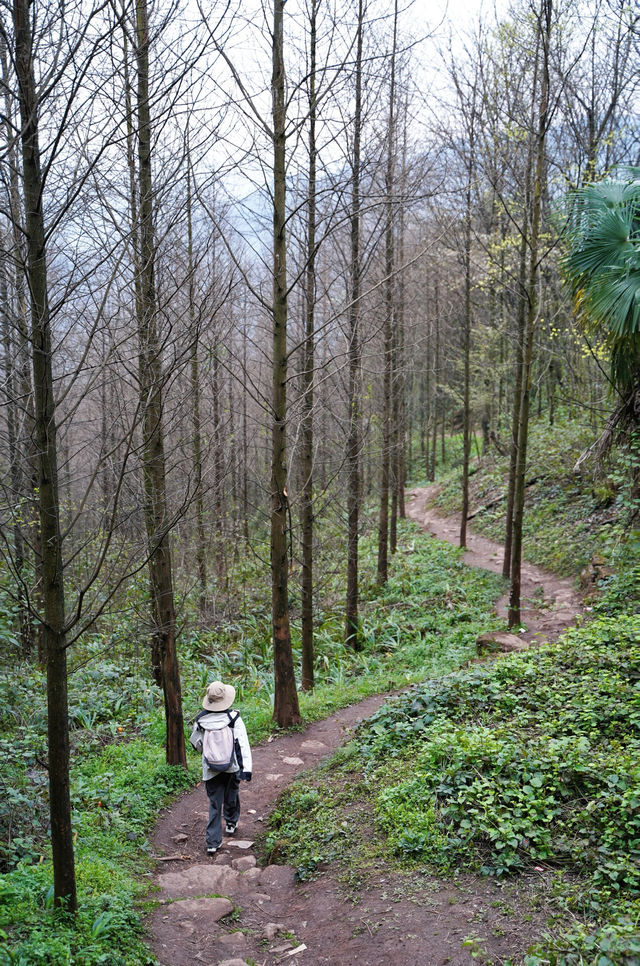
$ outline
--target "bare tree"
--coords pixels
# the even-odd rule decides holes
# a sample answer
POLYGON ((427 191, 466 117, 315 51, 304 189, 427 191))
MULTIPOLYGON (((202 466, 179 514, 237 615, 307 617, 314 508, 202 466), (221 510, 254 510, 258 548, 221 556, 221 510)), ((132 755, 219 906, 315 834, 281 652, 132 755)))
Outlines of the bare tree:
POLYGON ((360 391, 360 303, 362 267, 361 262, 361 165, 363 38, 365 7, 363 0, 358 0, 356 55, 354 70, 355 93, 351 171, 350 253, 349 326, 348 363, 349 367, 348 398, 349 429, 347 443, 348 509, 346 615, 345 620, 345 641, 356 649, 360 646, 358 609, 359 601, 359 567, 358 562, 359 540, 360 491, 361 406, 360 391))
POLYGON ((38 458, 38 498, 42 547, 43 593, 43 641, 46 660, 47 686, 50 812, 55 902, 74 913, 77 904, 70 800, 66 617, 58 484, 58 446, 52 361, 52 342, 47 271, 47 253, 43 201, 44 186, 39 141, 39 103, 34 71, 34 37, 28 2, 14 0, 13 9, 14 46, 12 54, 19 95, 27 257, 27 277, 31 301, 31 337, 33 348, 34 411, 38 458))
POLYGON ((287 415, 287 323, 288 299, 286 233, 286 111, 283 14, 284 0, 273 0, 272 71, 273 165, 273 358, 272 399, 271 532, 272 609, 275 677, 274 718, 282 728, 301 722, 292 657, 288 592, 289 499, 287 491, 286 437, 287 415))
POLYGON ((529 261, 527 299, 527 311, 523 352, 522 393, 518 431, 516 477, 514 496, 513 534, 511 565, 511 583, 509 603, 509 626, 513 627, 520 623, 521 567, 526 464, 529 424, 529 413, 534 332, 539 316, 538 277, 540 261, 540 232, 545 170, 545 151, 547 132, 552 114, 550 107, 550 49, 552 29, 553 0, 541 0, 537 23, 538 42, 541 48, 540 77, 537 128, 535 135, 535 166, 534 170, 530 236, 528 246, 529 261))
POLYGON ((305 342, 303 352, 302 379, 302 410, 300 470, 302 479, 301 506, 300 510, 302 553, 302 579, 301 583, 302 599, 302 690, 312 689, 314 684, 313 606, 313 413, 316 287, 317 154, 316 133, 317 98, 316 57, 318 0, 310 0, 309 19, 309 105, 308 112, 309 134, 309 158, 307 200, 307 221, 305 295, 305 342))
POLYGON ((394 356, 393 349, 395 306, 395 280, 394 221, 395 207, 393 198, 396 142, 396 64, 398 17, 398 2, 394 0, 394 7, 389 90, 385 180, 385 290, 384 313, 384 357, 382 429, 380 484, 380 503, 378 533, 377 579, 379 584, 386 583, 388 576, 389 519, 389 498, 391 463, 391 429, 393 368, 394 356))
POLYGON ((196 520, 196 554, 199 588, 199 609, 201 617, 205 615, 207 598, 207 573, 203 486, 203 459, 202 448, 200 366, 199 352, 200 330, 197 317, 195 293, 195 270, 193 244, 192 168, 190 152, 187 137, 187 246, 188 270, 189 331, 192 342, 191 349, 190 372, 192 404, 192 440, 194 475, 194 497, 196 520))
MULTIPOLYGON (((139 379, 143 442, 144 514, 147 533, 149 568, 156 662, 160 668, 165 707, 167 763, 186 767, 180 680, 176 644, 176 622, 170 542, 170 519, 167 506, 163 421, 163 380, 160 342, 158 334, 153 201, 153 183, 151 161, 151 124, 149 100, 149 28, 146 0, 136 0, 136 45, 135 52, 137 72, 137 134, 139 241, 137 264, 140 283, 136 285, 139 350, 139 379)), ((131 211, 134 225, 136 211, 131 211)))

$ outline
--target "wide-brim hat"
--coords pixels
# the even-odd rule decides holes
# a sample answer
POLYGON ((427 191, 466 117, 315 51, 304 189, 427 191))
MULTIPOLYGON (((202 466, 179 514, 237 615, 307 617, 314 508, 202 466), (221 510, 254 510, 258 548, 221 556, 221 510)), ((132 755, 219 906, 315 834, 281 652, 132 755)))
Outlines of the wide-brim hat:
POLYGON ((208 685, 206 693, 202 705, 205 710, 212 711, 223 711, 228 709, 232 706, 236 692, 233 686, 224 684, 218 680, 208 685))

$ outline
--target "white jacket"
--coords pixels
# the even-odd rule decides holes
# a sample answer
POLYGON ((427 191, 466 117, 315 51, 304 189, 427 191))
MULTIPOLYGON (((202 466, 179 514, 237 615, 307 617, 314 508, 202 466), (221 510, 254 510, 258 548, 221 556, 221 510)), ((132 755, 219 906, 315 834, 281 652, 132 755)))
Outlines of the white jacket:
MULTIPOLYGON (((252 754, 245 725, 239 714, 233 728, 236 752, 233 763, 226 771, 239 773, 240 779, 251 780, 252 768, 252 754)), ((219 730, 229 724, 229 717, 226 711, 201 713, 196 719, 189 739, 191 744, 198 752, 202 753, 204 730, 219 730)), ((214 777, 219 773, 209 767, 203 756, 202 763, 202 777, 204 781, 214 777)), ((229 708, 233 719, 238 713, 229 708)))

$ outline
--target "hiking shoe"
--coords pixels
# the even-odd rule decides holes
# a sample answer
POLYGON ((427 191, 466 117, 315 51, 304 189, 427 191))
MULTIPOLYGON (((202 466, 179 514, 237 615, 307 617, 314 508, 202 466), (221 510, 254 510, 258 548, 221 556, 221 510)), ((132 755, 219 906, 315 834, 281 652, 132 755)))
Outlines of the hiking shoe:
POLYGON ((231 835, 235 834, 236 830, 236 824, 228 822, 227 821, 225 828, 225 830, 226 834, 231 835))
POLYGON ((213 847, 208 847, 207 850, 207 855, 211 856, 215 855, 218 850, 219 850, 219 846, 215 846, 213 847))

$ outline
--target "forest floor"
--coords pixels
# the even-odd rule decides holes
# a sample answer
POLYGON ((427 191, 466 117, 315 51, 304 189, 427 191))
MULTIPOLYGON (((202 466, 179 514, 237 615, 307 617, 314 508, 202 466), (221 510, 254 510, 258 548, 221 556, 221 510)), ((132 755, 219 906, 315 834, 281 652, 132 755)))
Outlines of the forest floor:
MULTIPOLYGON (((160 859, 155 879, 159 903, 146 921, 152 949, 163 966, 243 966, 247 963, 265 966, 286 962, 308 966, 380 966, 390 960, 396 966, 456 966, 480 961, 498 963, 512 957, 517 961, 556 916, 551 880, 538 873, 503 882, 460 873, 450 880, 399 869, 381 860, 354 879, 332 865, 318 880, 296 882, 294 868, 275 865, 259 866, 259 848, 255 847, 269 812, 284 787, 347 741, 354 726, 383 704, 388 695, 373 696, 301 731, 275 736, 254 749, 253 783, 241 785, 242 814, 236 835, 226 839, 214 859, 206 857, 204 834, 207 818, 207 797, 202 784, 183 796, 161 815, 152 841, 160 859)), ((519 637, 530 642, 555 639, 581 611, 581 601, 570 580, 554 577, 529 564, 523 564, 523 621, 529 629, 519 637)), ((426 508, 435 488, 419 488, 408 494, 407 514, 435 537, 458 544, 459 521, 426 508)), ((465 563, 500 573, 502 564, 501 546, 469 532, 465 563)), ((359 813, 354 806, 353 823, 371 824, 371 816, 359 813)), ((498 613, 506 613, 506 597, 498 601, 498 613)))

